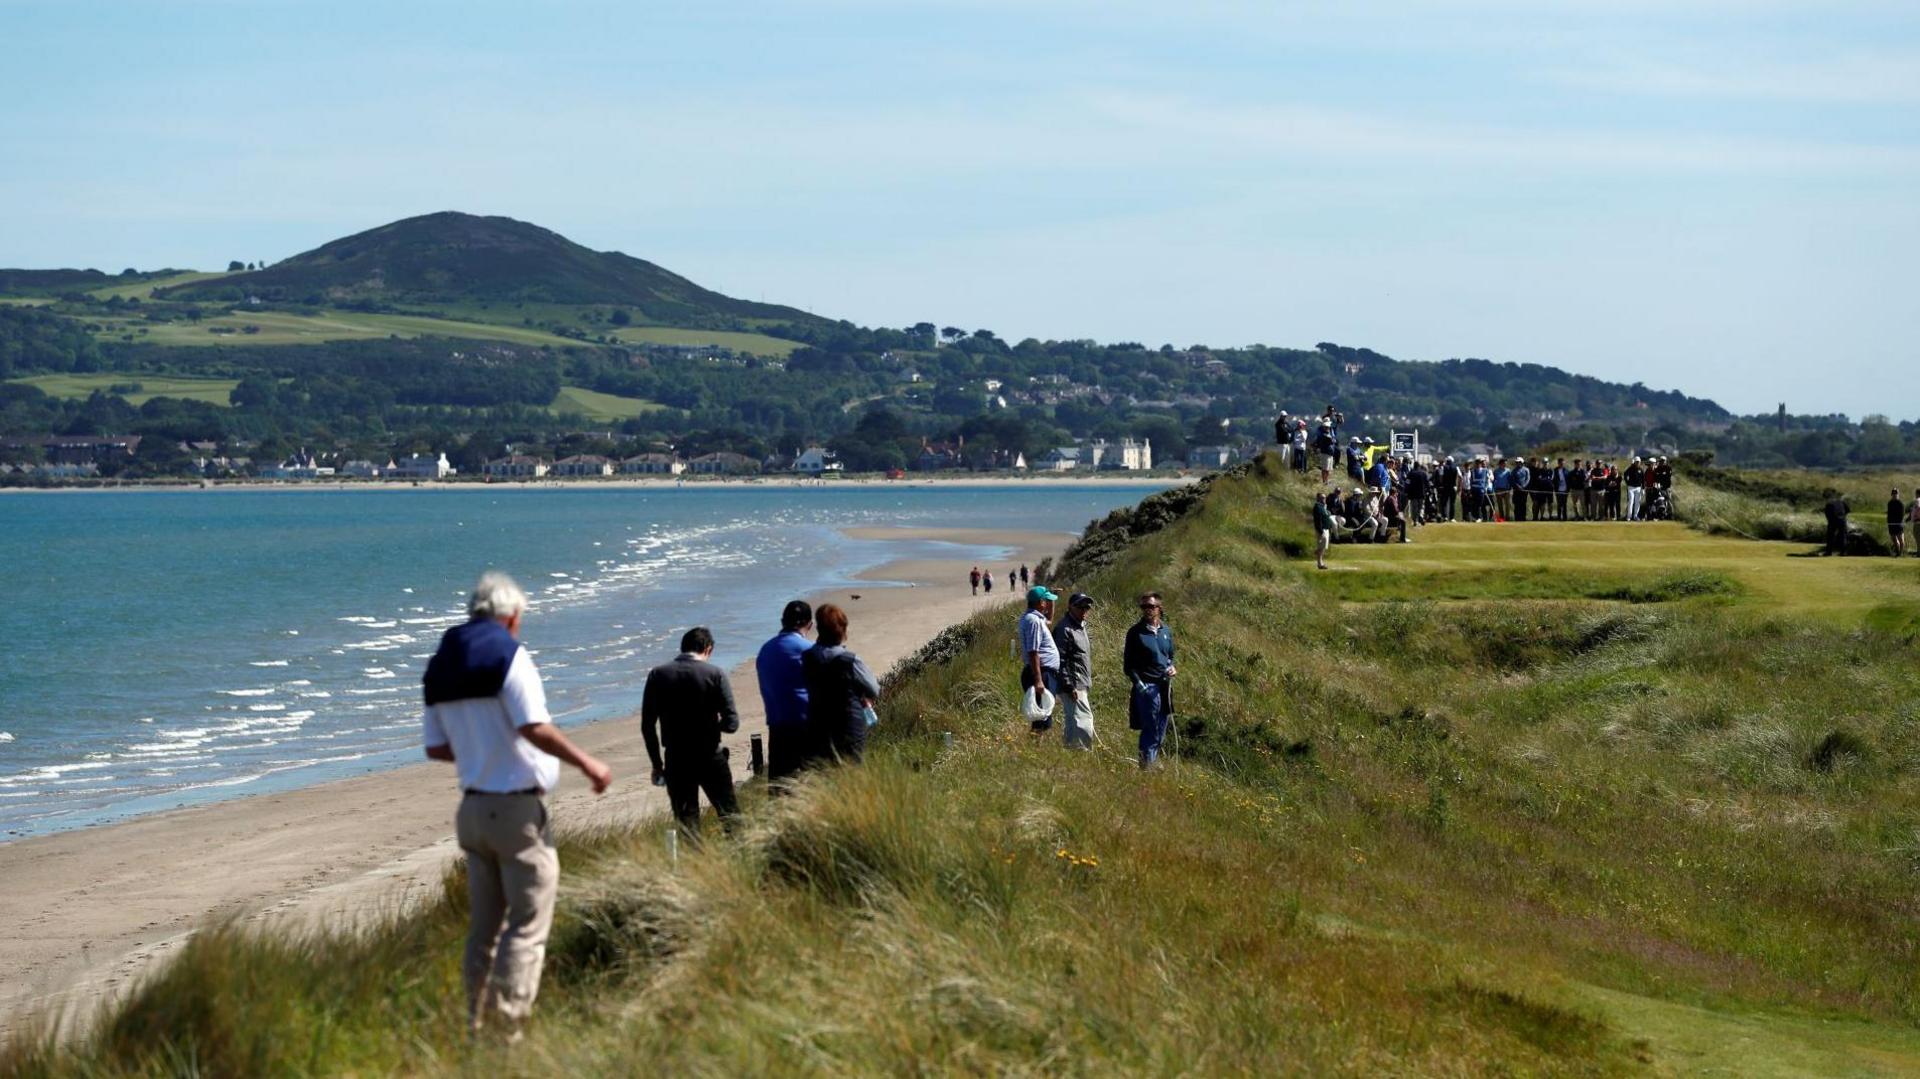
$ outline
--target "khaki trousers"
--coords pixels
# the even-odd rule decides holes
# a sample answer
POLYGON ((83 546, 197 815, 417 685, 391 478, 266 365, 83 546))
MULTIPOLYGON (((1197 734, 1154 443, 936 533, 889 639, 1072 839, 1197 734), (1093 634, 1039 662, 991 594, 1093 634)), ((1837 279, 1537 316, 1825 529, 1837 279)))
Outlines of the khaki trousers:
POLYGON ((464 796, 456 816, 457 839, 466 856, 470 909, 470 928, 465 947, 463 971, 471 1022, 478 1028, 491 1012, 513 1024, 527 1019, 538 991, 557 890, 560 863, 550 837, 548 810, 542 797, 531 794, 471 794, 464 796))

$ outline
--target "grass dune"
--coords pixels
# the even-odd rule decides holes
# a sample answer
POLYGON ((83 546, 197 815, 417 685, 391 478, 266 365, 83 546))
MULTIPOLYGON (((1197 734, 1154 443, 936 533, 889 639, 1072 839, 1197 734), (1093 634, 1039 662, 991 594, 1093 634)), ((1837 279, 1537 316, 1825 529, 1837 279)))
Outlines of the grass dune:
POLYGON ((562 902, 536 1028, 512 1052, 462 1042, 456 997, 463 890, 409 917, 315 936, 211 930, 84 1039, 16 1038, 0 1055, 0 1075, 79 1075, 513 1072, 764 1074, 1894 1075, 1920 1071, 1920 904, 1911 885, 1920 867, 1920 686, 1909 639, 1865 624, 1886 596, 1915 586, 1864 560, 1796 560, 1792 549, 1662 527, 1619 536, 1601 526, 1565 526, 1563 536, 1453 525, 1421 531, 1413 545, 1337 550, 1338 575, 1304 562, 1306 489, 1262 462, 1198 491, 1172 491, 1105 522, 1062 562, 1095 597, 1100 748, 1077 756, 1027 736, 1014 714, 1010 608, 953 628, 892 682, 870 764, 820 776, 784 805, 750 799, 748 834, 667 863, 659 821, 567 839, 562 902), (1181 651, 1174 764, 1146 775, 1131 764, 1117 656, 1127 597, 1151 585, 1165 593, 1181 651), (1565 576, 1569 551, 1606 559, 1604 597, 1565 576), (1462 586, 1516 575, 1533 582, 1519 592, 1462 586))

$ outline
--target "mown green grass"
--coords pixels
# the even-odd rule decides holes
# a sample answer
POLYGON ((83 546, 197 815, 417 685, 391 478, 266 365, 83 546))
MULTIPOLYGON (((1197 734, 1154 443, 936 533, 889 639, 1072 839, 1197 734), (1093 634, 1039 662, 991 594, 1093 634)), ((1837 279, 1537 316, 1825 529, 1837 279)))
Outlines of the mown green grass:
POLYGON ((122 372, 64 373, 21 377, 9 381, 34 386, 50 396, 67 399, 83 399, 97 392, 115 393, 137 408, 155 397, 164 396, 204 402, 224 407, 231 405, 231 391, 238 386, 238 380, 228 379, 122 372), (138 390, 115 391, 115 387, 136 386, 138 390))
MULTIPOLYGON (((1415 529, 1409 544, 1335 546, 1327 581, 1315 580, 1315 586, 1343 599, 1394 599, 1589 598, 1610 599, 1686 598, 1633 596, 1635 588, 1683 585, 1696 595, 1731 598, 1782 616, 1811 616, 1833 624, 1857 624, 1866 611, 1898 595, 1920 602, 1920 562, 1901 564, 1880 560, 1806 557, 1807 547, 1784 542, 1755 542, 1735 536, 1706 534, 1674 522, 1532 522, 1483 525, 1453 523, 1415 529)), ((1689 492, 1696 505, 1704 495, 1689 492)))
POLYGON ((1427 529, 1413 545, 1335 551, 1342 575, 1381 577, 1380 596, 1446 571, 1466 576, 1637 542, 1654 545, 1611 569, 1643 602, 1536 596, 1343 600, 1304 559, 1306 489, 1262 465, 1216 482, 1189 516, 1147 510, 1111 525, 1136 537, 1070 583, 1094 594, 1099 750, 1076 755, 1025 734, 1006 646, 1015 611, 993 610, 949 632, 916 670, 889 687, 869 764, 814 777, 800 799, 750 804, 748 834, 666 865, 658 821, 571 841, 538 1023, 514 1050, 462 1042, 456 996, 462 892, 385 926, 317 937, 207 933, 94 1034, 65 1048, 25 1038, 0 1054, 0 1074, 584 1073, 757 1074, 1899 1075, 1920 1071, 1920 782, 1920 681, 1909 641, 1865 624, 1886 565, 1792 558, 1788 544, 1713 555, 1731 540, 1668 529, 1624 539, 1570 525, 1559 538, 1463 526, 1427 529), (1131 763, 1118 653, 1129 597, 1150 586, 1163 592, 1180 645, 1172 766, 1144 775, 1131 763), (1797 572, 1809 588, 1841 588, 1847 604, 1774 602, 1797 572), (1741 586, 1733 595, 1688 596, 1721 576, 1741 586))
POLYGON ((626 342, 686 346, 719 346, 743 353, 784 359, 802 345, 798 342, 755 333, 649 326, 622 328, 614 333, 616 339, 626 342))
POLYGON ((256 312, 244 311, 191 322, 150 323, 137 319, 101 319, 101 336, 116 337, 131 333, 143 342, 173 346, 200 346, 225 344, 280 345, 398 337, 436 336, 537 346, 568 347, 579 343, 531 328, 490 323, 447 320, 423 316, 334 311, 312 316, 264 309, 256 312), (245 333, 248 325, 258 327, 258 333, 245 333))
POLYGON ((550 411, 559 414, 576 414, 595 422, 610 423, 632 418, 650 412, 660 410, 666 406, 643 399, 610 394, 574 386, 563 386, 549 406, 550 411))

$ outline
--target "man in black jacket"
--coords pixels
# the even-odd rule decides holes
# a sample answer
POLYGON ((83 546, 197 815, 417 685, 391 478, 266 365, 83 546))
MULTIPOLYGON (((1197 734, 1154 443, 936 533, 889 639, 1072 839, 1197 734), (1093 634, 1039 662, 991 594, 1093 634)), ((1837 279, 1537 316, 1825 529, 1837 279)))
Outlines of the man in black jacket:
POLYGON ((737 732, 739 723, 727 676, 721 668, 710 662, 715 640, 707 627, 695 627, 682 636, 680 656, 653 669, 646 680, 642 706, 642 733, 656 785, 665 783, 673 814, 690 837, 699 837, 699 793, 702 789, 727 829, 738 811, 727 750, 721 746, 721 735, 737 732))
POLYGON ((1823 555, 1845 555, 1850 506, 1839 493, 1835 491, 1825 504, 1824 509, 1826 521, 1826 545, 1823 555))
POLYGON ((1426 501, 1431 485, 1431 480, 1425 464, 1415 460, 1407 471, 1405 484, 1406 504, 1403 508, 1415 525, 1426 525, 1426 501))

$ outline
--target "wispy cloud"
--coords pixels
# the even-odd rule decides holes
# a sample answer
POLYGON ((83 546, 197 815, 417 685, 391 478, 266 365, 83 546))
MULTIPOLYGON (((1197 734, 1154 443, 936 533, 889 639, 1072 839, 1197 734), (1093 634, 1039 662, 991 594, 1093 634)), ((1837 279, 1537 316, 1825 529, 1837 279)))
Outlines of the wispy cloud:
POLYGON ((1665 173, 1904 174, 1920 171, 1920 147, 1902 144, 1588 128, 1445 123, 1382 112, 1290 103, 1245 104, 1126 92, 1102 92, 1090 98, 1100 112, 1168 144, 1221 153, 1319 155, 1341 154, 1433 164, 1478 164, 1657 175, 1665 173))
POLYGON ((1902 105, 1920 103, 1920 50, 1889 50, 1850 53, 1814 58, 1759 59, 1744 57, 1687 62, 1641 57, 1549 69, 1544 76, 1563 85, 1641 96, 1851 105, 1902 105))

